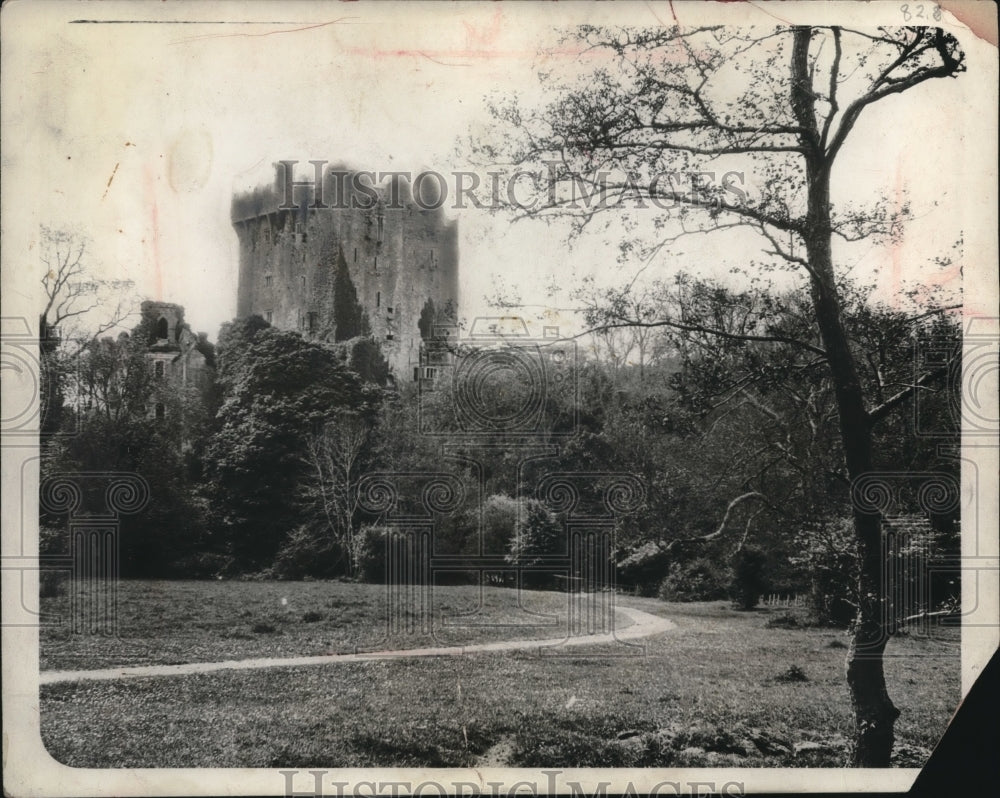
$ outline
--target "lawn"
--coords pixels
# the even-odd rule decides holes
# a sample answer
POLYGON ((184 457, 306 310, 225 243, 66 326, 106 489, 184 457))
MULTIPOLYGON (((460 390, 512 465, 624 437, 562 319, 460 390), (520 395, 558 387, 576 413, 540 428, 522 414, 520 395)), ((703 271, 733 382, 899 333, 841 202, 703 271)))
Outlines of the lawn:
MULTIPOLYGON (((83 670, 122 665, 170 664, 264 657, 304 656, 372 650, 464 645, 508 639, 558 638, 567 624, 567 595, 558 592, 518 591, 496 587, 434 586, 429 629, 421 628, 417 593, 412 592, 390 622, 388 594, 385 586, 334 582, 164 581, 124 581, 118 589, 118 637, 73 635, 66 624, 42 629, 41 662, 42 670, 83 670)), ((69 597, 42 599, 42 612, 62 619, 69 616, 69 597)))
MULTIPOLYGON (((528 651, 233 672, 115 682, 66 682, 42 688, 42 734, 50 753, 67 764, 91 767, 223 767, 508 766, 513 767, 840 766, 852 723, 844 676, 845 635, 834 630, 768 625, 786 610, 735 612, 724 603, 678 604, 621 596, 618 603, 672 619, 677 628, 647 639, 641 656, 603 656, 622 653, 622 646, 566 651, 566 656, 540 656, 528 651)), ((332 644, 351 647, 382 615, 384 592, 377 587, 329 583, 155 583, 127 583, 122 590, 122 641, 101 648, 95 640, 48 632, 43 638, 44 668, 93 667, 137 661, 160 662, 316 652, 332 644), (268 623, 280 632, 253 633, 256 623, 268 623), (302 621, 308 611, 322 614, 322 620, 302 621)), ((902 636, 889 642, 887 665, 890 693, 900 710, 895 764, 919 767, 943 732, 959 698, 958 634, 950 629, 930 637, 902 636)), ((557 636, 550 627, 521 628, 505 625, 523 617, 514 590, 485 590, 480 615, 498 623, 446 634, 477 640, 557 636)), ((447 613, 467 611, 481 603, 478 589, 458 587, 435 590, 435 608, 447 613)), ((533 611, 565 617, 566 595, 524 591, 520 601, 533 611)))

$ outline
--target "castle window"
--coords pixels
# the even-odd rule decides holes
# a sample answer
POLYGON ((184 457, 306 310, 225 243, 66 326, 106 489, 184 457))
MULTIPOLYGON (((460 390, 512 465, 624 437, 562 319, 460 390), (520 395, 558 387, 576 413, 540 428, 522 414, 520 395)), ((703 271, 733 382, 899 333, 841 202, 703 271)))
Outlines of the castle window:
POLYGON ((164 365, 163 361, 156 361, 154 367, 154 371, 155 377, 160 378, 164 377, 164 365))
POLYGON ((264 279, 265 285, 267 287, 271 287, 272 285, 273 279, 271 275, 266 275, 264 279))
POLYGON ((354 249, 354 254, 353 258, 355 263, 357 263, 358 257, 358 251, 356 246, 354 249))
POLYGON ((394 334, 390 332, 386 334, 386 340, 390 341, 395 339, 394 338, 394 334))
POLYGON ((424 372, 425 379, 432 380, 436 377, 437 369, 433 367, 425 367, 424 372))
POLYGON ((380 292, 377 292, 376 299, 376 306, 380 308, 380 299, 381 295, 380 292))
POLYGON ((393 314, 394 310, 395 309, 391 306, 388 306, 387 308, 387 312, 389 315, 393 314))
POLYGON ((377 275, 378 273, 378 260, 376 256, 374 259, 374 271, 377 275))
POLYGON ((272 323, 273 317, 273 311, 269 310, 265 312, 265 321, 269 323, 269 324, 272 323))
POLYGON ((300 279, 300 283, 303 288, 306 286, 306 276, 301 274, 300 279))
POLYGON ((156 327, 155 336, 158 339, 168 339, 168 323, 165 317, 161 317, 157 323, 156 327))
POLYGON ((157 403, 155 406, 155 417, 157 420, 161 420, 165 418, 165 406, 161 403, 157 403))
POLYGON ((377 242, 382 244, 384 233, 384 212, 380 205, 377 215, 377 242))
POLYGON ((419 381, 420 373, 420 368, 421 367, 417 366, 413 368, 413 378, 414 382, 418 382, 419 381))
POLYGON ((308 312, 307 317, 307 328, 308 332, 312 333, 316 331, 317 323, 318 320, 316 312, 308 312))

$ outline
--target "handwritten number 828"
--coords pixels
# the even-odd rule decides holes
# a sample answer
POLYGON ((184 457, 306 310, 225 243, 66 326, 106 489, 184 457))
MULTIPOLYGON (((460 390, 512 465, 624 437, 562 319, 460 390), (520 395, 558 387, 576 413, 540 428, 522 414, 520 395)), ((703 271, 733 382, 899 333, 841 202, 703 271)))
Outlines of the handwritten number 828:
POLYGON ((932 12, 925 16, 925 6, 922 4, 911 7, 909 4, 904 4, 899 8, 902 14, 905 22, 908 22, 912 19, 924 19, 933 18, 934 21, 940 21, 942 14, 940 7, 935 5, 932 12))

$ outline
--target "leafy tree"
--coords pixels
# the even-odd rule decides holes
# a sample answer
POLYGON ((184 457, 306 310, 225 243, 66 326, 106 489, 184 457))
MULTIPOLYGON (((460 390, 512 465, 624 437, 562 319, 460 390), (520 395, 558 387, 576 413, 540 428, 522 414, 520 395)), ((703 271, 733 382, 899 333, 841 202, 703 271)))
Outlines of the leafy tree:
POLYGON ((734 600, 741 609, 750 610, 757 606, 761 597, 768 585, 766 577, 767 565, 767 557, 761 549, 754 547, 743 547, 734 558, 733 571, 733 579, 731 589, 734 600))
POLYGON ((418 322, 418 329, 423 340, 431 340, 434 334, 434 326, 437 321, 437 313, 432 299, 428 298, 423 307, 418 322))
POLYGON ((688 602, 695 601, 709 601, 721 599, 726 596, 728 583, 731 577, 725 568, 720 566, 716 560, 706 557, 698 557, 686 562, 680 561, 672 563, 659 588, 659 597, 666 601, 688 602))
POLYGON ((390 575, 390 564, 397 578, 406 578, 420 574, 419 563, 412 562, 413 550, 408 544, 414 539, 405 529, 375 525, 363 525, 359 531, 357 538, 358 551, 357 558, 357 568, 359 576, 365 581, 371 583, 385 583, 390 575), (393 559, 391 565, 389 559, 390 555, 393 559))
MULTIPOLYGON (((533 499, 523 500, 521 509, 506 559, 510 564, 524 568, 543 565, 547 556, 566 552, 566 535, 562 524, 540 501, 533 499)), ((523 583, 527 586, 549 587, 553 585, 554 581, 551 575, 543 572, 537 573, 527 570, 523 574, 523 583)))
POLYGON ((307 519, 298 488, 307 481, 307 467, 302 458, 310 433, 319 431, 339 408, 363 410, 374 398, 355 373, 346 369, 334 349, 318 342, 304 340, 299 334, 274 329, 257 316, 223 325, 217 348, 218 378, 223 396, 216 420, 216 429, 206 450, 206 469, 221 542, 243 568, 260 568, 270 564, 286 535, 307 519))
POLYGON ((366 383, 377 386, 385 386, 390 380, 390 367, 377 341, 369 336, 359 336, 336 344, 336 348, 340 355, 342 361, 349 370, 355 373, 366 383))
MULTIPOLYGON (((934 369, 877 404, 863 385, 845 321, 832 244, 834 234, 852 240, 899 235, 901 219, 884 204, 862 209, 832 207, 830 189, 838 156, 864 110, 933 79, 955 77, 966 69, 957 39, 939 27, 880 28, 872 33, 839 27, 793 27, 753 33, 722 28, 608 29, 584 25, 575 32, 582 44, 615 60, 616 72, 601 67, 577 85, 554 87, 559 95, 546 107, 533 112, 511 104, 494 112, 513 132, 502 148, 483 146, 485 156, 548 169, 549 178, 528 214, 570 213, 583 227, 614 199, 627 198, 663 209, 679 233, 710 233, 738 226, 759 234, 764 251, 785 266, 803 270, 810 287, 811 327, 818 333, 820 345, 758 330, 742 334, 755 340, 796 344, 820 357, 832 384, 846 476, 851 481, 874 469, 873 430, 877 422, 940 374, 934 369), (653 180, 660 173, 711 173, 712 160, 739 156, 758 192, 754 203, 726 182, 653 180), (598 192, 598 204, 580 209, 578 194, 558 196, 560 184, 598 192)), ((880 578, 882 566, 880 518, 855 511, 852 523, 859 550, 859 603, 846 674, 855 716, 854 766, 889 766, 898 712, 887 692, 882 658, 886 641, 880 578)), ((678 239, 661 228, 652 251, 678 239)), ((683 324, 679 319, 661 318, 658 324, 683 324)))
POLYGON ((428 463, 436 462, 440 457, 437 441, 422 433, 421 426, 422 418, 418 402, 417 387, 412 383, 403 382, 395 391, 387 392, 379 413, 378 423, 373 432, 371 444, 378 467, 385 470, 406 471, 418 471, 426 468, 428 463))
POLYGON ((496 494, 486 498, 482 508, 482 523, 479 529, 480 535, 476 534, 479 519, 467 517, 466 522, 470 532, 465 541, 465 553, 478 555, 481 541, 482 553, 486 555, 495 555, 508 552, 513 541, 519 510, 517 500, 503 494, 496 494))
MULTIPOLYGON (((160 393, 143 343, 146 339, 141 325, 130 334, 90 341, 78 355, 71 388, 77 399, 65 412, 65 422, 75 434, 52 439, 46 451, 47 473, 133 472, 144 478, 150 487, 150 503, 139 513, 120 517, 122 573, 127 576, 188 575, 178 570, 178 563, 196 552, 205 539, 204 512, 195 497, 184 461, 183 444, 188 431, 187 422, 196 423, 201 401, 194 390, 177 389, 160 393), (154 400, 165 407, 161 418, 152 412, 151 404, 154 400)), ((103 512, 103 494, 84 497, 90 512, 103 512)), ((43 525, 58 526, 59 521, 42 516, 43 525)))
POLYGON ((857 546, 850 520, 845 518, 805 525, 796 536, 796 552, 791 561, 805 570, 810 582, 810 606, 814 620, 821 625, 847 627, 854 618, 857 608, 857 546))

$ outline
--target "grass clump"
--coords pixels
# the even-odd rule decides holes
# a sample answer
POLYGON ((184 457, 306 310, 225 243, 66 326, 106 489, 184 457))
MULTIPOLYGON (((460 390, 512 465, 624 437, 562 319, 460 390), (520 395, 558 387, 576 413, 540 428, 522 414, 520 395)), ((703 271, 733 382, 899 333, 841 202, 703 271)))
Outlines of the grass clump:
POLYGON ((795 629, 801 626, 799 619, 794 615, 790 613, 784 613, 770 619, 765 623, 765 627, 771 629, 775 628, 782 629, 795 629))
POLYGON ((803 669, 797 665, 791 665, 783 672, 776 677, 775 681, 786 683, 797 683, 809 681, 809 678, 803 669))
POLYGON ((273 634, 278 632, 277 628, 272 624, 265 622, 258 622, 253 625, 252 631, 257 634, 273 634))

